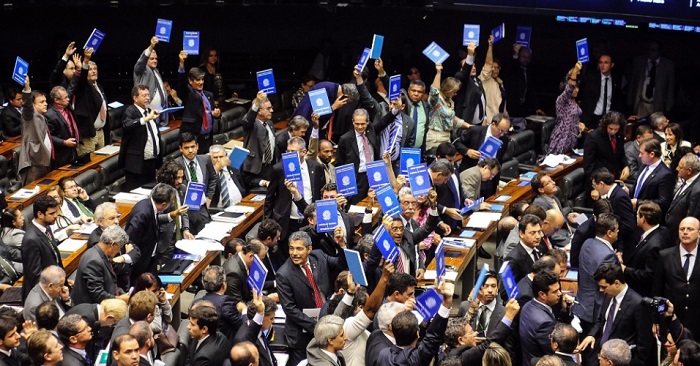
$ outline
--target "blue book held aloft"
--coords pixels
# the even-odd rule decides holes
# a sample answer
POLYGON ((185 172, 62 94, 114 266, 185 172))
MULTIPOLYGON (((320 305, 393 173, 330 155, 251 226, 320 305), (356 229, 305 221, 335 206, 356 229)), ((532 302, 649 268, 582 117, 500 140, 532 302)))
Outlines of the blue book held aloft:
POLYGON ((308 93, 309 99, 313 112, 321 116, 331 114, 332 112, 331 104, 330 104, 327 93, 325 89, 321 88, 316 90, 310 90, 308 93))
POLYGON ((423 50, 423 54, 436 64, 444 62, 450 55, 434 41, 423 50))
POLYGON ((13 71, 12 79, 18 83, 22 86, 26 85, 25 84, 25 76, 28 72, 29 66, 28 62, 18 56, 15 63, 13 71))
POLYGON ((530 42, 531 38, 532 28, 528 26, 518 26, 516 30, 516 36, 515 43, 528 48, 530 47, 530 42))
POLYGON ((183 31, 183 50, 189 55, 199 55, 199 51, 200 35, 199 31, 183 31))
POLYGON ((348 263, 348 268, 353 277, 353 281, 358 284, 364 286, 368 286, 367 278, 366 277, 359 252, 354 250, 348 249, 344 249, 347 265, 348 263))
POLYGON ((258 89, 263 92, 269 95, 276 93, 276 86, 274 76, 273 69, 267 69, 265 70, 259 71, 256 73, 257 77, 258 89))
POLYGON ((436 277, 440 282, 440 279, 446 275, 445 252, 444 243, 441 241, 438 245, 435 252, 436 270, 436 277))
POLYGON ((249 150, 238 146, 234 146, 229 155, 230 162, 229 166, 235 169, 240 170, 241 167, 246 158, 249 156, 250 152, 249 150))
POLYGON ((204 199, 204 193, 206 189, 206 185, 203 183, 189 182, 187 188, 184 203, 190 211, 199 211, 204 199))
POLYGON ((494 28, 491 32, 494 38, 493 43, 495 43, 504 38, 505 34, 505 25, 503 22, 502 24, 494 28))
POLYGON ((589 57, 588 44, 587 38, 583 38, 583 39, 576 41, 577 55, 578 59, 581 63, 585 63, 589 61, 589 57))
POLYGON ((410 183, 412 194, 415 197, 423 196, 429 193, 432 187, 431 180, 428 170, 427 164, 418 164, 408 168, 408 179, 410 183))
POLYGON ((401 89, 401 75, 394 75, 390 77, 389 84, 389 101, 393 101, 399 98, 400 97, 401 89))
POLYGON ((379 59, 381 56, 383 45, 384 36, 374 34, 372 44, 371 50, 371 54, 370 58, 375 59, 379 59))
POLYGON ((463 46, 467 46, 471 43, 473 43, 477 46, 479 46, 480 29, 480 25, 470 24, 464 24, 463 37, 463 46))
POLYGON ((509 299, 517 299, 519 296, 519 291, 517 286, 517 282, 514 277, 512 270, 510 267, 509 261, 505 261, 502 265, 499 271, 499 274, 509 299))
POLYGON ((348 197, 353 196, 358 194, 354 164, 350 163, 342 166, 335 167, 336 180, 337 184, 338 193, 343 195, 344 197, 348 197))
POLYGON ((408 168, 412 166, 421 162, 421 152, 420 148, 408 148, 402 147, 400 154, 400 165, 399 174, 404 175, 404 176, 408 174, 408 168))
POLYGON ((394 241, 394 240, 384 226, 382 224, 373 236, 375 244, 382 254, 384 258, 388 261, 393 263, 397 258, 399 254, 399 250, 394 241))
POLYGON ((388 171, 385 162, 382 160, 375 161, 366 163, 367 172, 367 176, 370 188, 376 191, 378 189, 383 185, 390 183, 388 175, 388 171))
POLYGON ((416 309, 423 318, 425 322, 433 318, 437 313, 442 303, 442 295, 439 294, 435 288, 431 288, 416 298, 416 309))
POLYGON ((490 135, 484 142, 479 149, 479 151, 481 154, 481 158, 494 158, 503 144, 501 140, 496 138, 490 135))
POLYGON ((170 38, 172 29, 173 22, 171 20, 161 19, 157 19, 157 23, 156 27, 155 36, 158 40, 164 42, 169 43, 170 38))
POLYGON ((317 227, 316 229, 318 233, 324 233, 333 232, 338 225, 338 208, 337 201, 334 199, 316 200, 316 217, 317 227))
POLYGON ((282 153, 282 164, 286 180, 297 182, 302 182, 300 163, 298 152, 294 152, 282 153))
POLYGON ((247 279, 247 283, 251 288, 256 290, 258 294, 262 294, 262 291, 267 274, 268 271, 262 261, 257 254, 254 254, 253 261, 251 265, 247 279))
POLYGON ((93 54, 97 52, 97 50, 101 44, 106 34, 102 32, 95 28, 86 42, 83 48, 83 49, 87 50, 88 48, 92 48, 93 50, 93 54))
POLYGON ((485 281, 486 275, 489 270, 489 267, 487 263, 484 263, 477 279, 474 286, 474 291, 472 296, 471 301, 475 301, 477 297, 479 292, 485 281))
POLYGON ((391 185, 385 185, 376 190, 376 196, 379 203, 382 209, 385 214, 391 217, 396 217, 402 213, 401 207, 399 204, 398 199, 391 185))
POLYGON ((365 68, 370 58, 371 49, 369 48, 364 48, 363 52, 360 57, 359 60, 358 64, 359 72, 362 72, 365 68))

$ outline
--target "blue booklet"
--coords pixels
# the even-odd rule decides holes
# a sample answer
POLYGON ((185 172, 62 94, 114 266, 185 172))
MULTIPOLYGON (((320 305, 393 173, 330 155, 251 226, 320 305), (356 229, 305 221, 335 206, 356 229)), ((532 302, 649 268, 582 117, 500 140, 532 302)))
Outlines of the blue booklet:
POLYGON ((375 34, 373 37, 371 49, 371 53, 370 58, 375 59, 379 59, 381 56, 383 45, 384 37, 380 35, 375 34))
POLYGON ((484 263, 477 279, 474 286, 474 291, 472 296, 471 301, 475 301, 481 288, 484 284, 486 275, 489 270, 489 267, 487 263, 484 263))
POLYGON ((433 41, 423 50, 423 54, 436 64, 444 62, 450 55, 442 48, 438 44, 433 41))
POLYGON ((348 197, 353 196, 358 194, 354 164, 350 163, 339 167, 335 167, 336 180, 337 184, 338 193, 343 195, 344 197, 348 197))
POLYGON ((491 36, 492 34, 494 38, 493 43, 495 43, 504 38, 505 34, 505 23, 502 23, 502 24, 496 27, 491 31, 491 36))
POLYGON ((268 271, 262 261, 257 254, 254 254, 253 261, 250 268, 248 277, 247 278, 247 282, 251 289, 255 289, 258 294, 262 294, 264 284, 268 271))
POLYGON ((463 46, 467 46, 471 43, 473 43, 477 46, 479 46, 480 29, 480 25, 470 24, 464 24, 463 37, 463 46))
POLYGON ((506 202, 511 199, 512 196, 510 195, 499 195, 495 200, 495 201, 500 202, 506 202))
POLYGON ((378 229, 375 233, 373 237, 375 244, 382 254, 384 258, 388 261, 393 263, 399 255, 399 250, 394 241, 394 240, 384 226, 380 224, 378 229))
POLYGON ((309 98, 312 108, 313 112, 321 116, 330 114, 333 112, 328 97, 327 93, 325 89, 321 88, 316 90, 310 90, 308 93, 309 98))
POLYGON ((92 48, 93 50, 93 54, 96 53, 103 40, 105 36, 105 34, 97 29, 95 28, 92 32, 85 44, 83 48, 84 49, 92 48))
POLYGON ((29 66, 28 62, 18 56, 15 63, 13 72, 12 79, 18 83, 22 86, 26 85, 25 84, 25 76, 28 72, 29 66))
POLYGON ((518 184, 518 186, 528 186, 530 185, 530 181, 528 180, 521 180, 518 184))
POLYGON ((499 274, 502 280, 503 285, 507 295, 508 295, 509 299, 517 299, 519 296, 519 291, 517 286, 517 282, 515 279, 510 266, 509 261, 505 261, 502 265, 499 271, 499 274))
POLYGON ((302 182, 300 163, 299 156, 298 152, 292 151, 294 152, 282 153, 282 164, 286 180, 297 182, 302 182))
POLYGON ((179 259, 186 260, 197 261, 201 260, 201 256, 199 255, 184 253, 180 254, 175 254, 173 255, 173 259, 179 259))
POLYGON ((193 182, 189 182, 187 187, 184 204, 187 205, 190 211, 199 211, 204 199, 204 193, 206 189, 206 184, 202 183, 193 182))
POLYGON ((408 148, 402 147, 400 155, 400 165, 399 174, 404 175, 404 176, 408 174, 408 168, 412 166, 421 162, 421 152, 420 148, 408 148))
POLYGON ((414 165, 408 168, 408 179, 410 183, 412 194, 414 197, 418 197, 423 196, 429 193, 432 187, 431 180, 428 170, 427 164, 417 164, 419 165, 414 165))
POLYGON ((180 275, 158 275, 159 278, 163 284, 179 284, 183 282, 184 280, 184 276, 180 275))
POLYGON ((589 61, 588 43, 587 38, 586 38, 576 41, 576 45, 578 61, 582 62, 580 63, 585 63, 589 61))
POLYGON ((515 43, 528 48, 530 47, 530 44, 532 28, 528 26, 518 26, 516 30, 516 36, 515 43))
POLYGON ((398 199, 391 185, 384 185, 376 190, 376 197, 382 209, 385 214, 391 217, 396 217, 402 213, 401 207, 399 204, 398 199))
POLYGON ((164 114, 173 113, 183 110, 184 110, 184 106, 173 106, 175 107, 170 107, 162 110, 161 109, 160 114, 164 114))
POLYGON ((464 207, 460 212, 461 216, 466 214, 470 211, 478 211, 479 206, 484 202, 484 197, 480 197, 480 198, 476 200, 471 204, 464 207))
POLYGON ((481 154, 481 158, 494 158, 503 144, 501 140, 496 138, 490 135, 484 142, 479 149, 479 151, 481 154))
POLYGON ((357 251, 349 249, 344 249, 345 256, 348 268, 353 277, 354 282, 360 285, 364 286, 368 286, 367 280, 362 263, 360 253, 357 251))
POLYGON ((183 50, 189 55, 199 55, 199 51, 200 35, 199 31, 183 31, 183 50))
POLYGON ((317 233, 324 233, 333 232, 339 223, 338 216, 338 205, 335 199, 316 200, 316 211, 317 233))
POLYGON ((389 84, 389 101, 393 101, 399 98, 400 97, 401 89, 401 76, 400 74, 398 75, 394 75, 390 77, 389 84))
POLYGON ((274 76, 273 69, 268 69, 260 71, 256 73, 257 77, 258 89, 269 95, 276 93, 276 88, 274 76))
POLYGON ((470 238, 476 235, 476 231, 472 230, 464 230, 460 233, 459 237, 466 238, 470 238))
POLYGON ((446 275, 445 252, 444 243, 441 241, 436 248, 435 254, 436 268, 436 277, 440 282, 440 279, 446 275))
POLYGON ((389 184, 390 183, 388 175, 388 171, 385 164, 384 160, 379 160, 375 161, 366 163, 367 175, 370 188, 376 191, 380 187, 385 184, 389 184))
POLYGON ((365 68, 370 58, 371 49, 369 48, 364 48, 363 52, 360 57, 359 60, 358 64, 359 72, 361 73, 365 68))
POLYGON ((238 146, 234 146, 229 155, 229 159, 230 161, 229 166, 235 169, 240 170, 243 163, 250 153, 250 150, 238 146))
POLYGON ((173 22, 170 20, 162 19, 158 18, 157 21, 155 36, 158 40, 164 42, 169 43, 172 29, 173 22))
POLYGON ((433 318, 439 310, 442 303, 442 295, 439 294, 435 288, 431 288, 416 298, 416 309, 426 322, 433 318))
POLYGON ((490 204, 490 207, 489 211, 495 211, 499 212, 503 211, 504 207, 504 205, 500 204, 490 204))

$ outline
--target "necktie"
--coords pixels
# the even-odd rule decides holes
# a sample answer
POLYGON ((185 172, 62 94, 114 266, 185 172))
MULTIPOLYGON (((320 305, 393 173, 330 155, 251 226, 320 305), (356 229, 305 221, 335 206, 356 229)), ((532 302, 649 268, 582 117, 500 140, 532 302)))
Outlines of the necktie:
POLYGON ((161 99, 161 106, 163 106, 167 105, 167 99, 163 90, 163 85, 161 79, 157 74, 155 69, 151 69, 154 75, 153 75, 156 81, 157 79, 156 88, 161 99))
POLYGON ((449 187, 453 195, 454 201, 454 208, 460 208, 460 197, 459 192, 454 182, 454 174, 450 177, 449 182, 449 187))
POLYGON ((488 309, 486 305, 481 305, 481 312, 478 320, 477 329, 478 332, 484 332, 486 329, 486 325, 488 321, 488 309))
POLYGON ((314 294, 314 299, 316 307, 318 308, 322 307, 322 306, 324 302, 311 271, 309 264, 310 263, 304 263, 303 267, 306 277, 310 284, 313 290, 314 294))
POLYGON ((220 193, 221 200, 223 207, 229 207, 231 204, 231 202, 228 189, 227 182, 227 181, 224 173, 222 169, 219 173, 219 182, 221 189, 221 195, 220 193))
POLYGON ((198 180, 195 165, 194 161, 190 161, 188 165, 188 169, 190 174, 190 181, 193 182, 198 182, 198 180))
MULTIPOLYGON (((151 121, 147 121, 146 123, 146 127, 149 133, 149 135, 151 139, 153 147, 153 156, 155 159, 158 155, 158 143, 156 139, 155 135, 151 127, 151 121)), ((148 108, 144 110, 144 117, 148 115, 150 111, 148 108)))
POLYGON ((415 102, 413 104, 413 109, 412 118, 414 122, 413 136, 413 140, 416 141, 417 132, 418 128, 419 121, 418 120, 418 113, 419 103, 415 102))
POLYGON ((401 249, 400 252, 398 256, 397 255, 396 271, 400 273, 406 273, 405 268, 403 261, 401 249))
POLYGON ((543 240, 548 250, 551 250, 552 249, 551 245, 547 236, 543 236, 543 240))
POLYGON ((270 143, 269 136, 269 127, 266 122, 264 124, 265 128, 268 136, 266 136, 267 138, 265 139, 263 157, 263 163, 266 164, 270 164, 272 160, 272 147, 270 143))
POLYGON ((686 258, 683 265, 683 270, 687 279, 689 276, 689 271, 690 259, 692 256, 692 254, 688 253, 686 254, 685 255, 685 259, 686 258))
POLYGON ((99 116, 102 121, 106 121, 107 116, 106 111, 106 107, 103 93, 101 91, 95 82, 94 86, 97 92, 100 94, 101 98, 101 104, 99 114, 99 116))
POLYGON ((63 265, 60 257, 58 248, 55 239, 51 230, 47 225, 46 229, 45 234, 49 240, 51 245, 54 249, 54 254, 56 258, 57 264, 63 269, 63 265))
POLYGON ((639 176, 636 188, 635 189, 634 197, 632 198, 637 198, 639 194, 641 189, 644 182, 644 179, 646 175, 648 170, 648 166, 647 165, 640 176, 639 176))
POLYGON ((645 97, 649 100, 653 99, 655 86, 656 66, 656 62, 654 61, 650 61, 650 66, 648 72, 649 81, 646 88, 645 93, 645 97))
POLYGON ((346 366, 346 363, 343 355, 338 352, 336 355, 338 359, 338 366, 346 366))
POLYGON ((94 217, 94 215, 78 198, 74 198, 73 201, 76 205, 82 214, 83 214, 89 217, 94 217))
POLYGON ((607 317, 603 333, 601 340, 601 344, 608 340, 611 334, 613 324, 617 308, 617 303, 616 298, 613 298, 607 317))
POLYGON ((332 141, 333 130, 334 114, 331 114, 331 116, 328 123, 328 130, 327 139, 328 141, 332 141))
POLYGON ((682 179, 682 183, 676 192, 674 196, 674 199, 678 197, 682 192, 686 184, 686 180, 682 179))
MULTIPOLYGON (((178 216, 175 219, 175 236, 178 241, 182 239, 181 224, 181 218, 182 217, 178 216)), ((173 195, 173 201, 172 203, 175 210, 179 209, 179 202, 178 194, 173 195)))
POLYGON ((363 143, 363 152, 365 156, 365 162, 371 162, 372 160, 368 140, 366 136, 366 133, 362 133, 361 136, 363 143))
POLYGON ((210 129, 210 110, 211 110, 208 99, 207 98, 203 91, 200 91, 199 93, 202 100, 203 107, 203 111, 202 130, 204 133, 208 133, 210 129))
POLYGON ((413 232, 413 228, 411 222, 412 221, 407 221, 406 225, 405 226, 409 231, 410 232, 412 233, 413 232))
POLYGON ((65 113, 71 135, 74 138, 79 142, 80 138, 79 132, 77 128, 77 125, 70 110, 66 108, 65 110, 64 108, 64 113, 65 113))
POLYGON ((535 262, 540 258, 540 254, 539 250, 535 248, 532 252, 532 255, 535 262))
POLYGON ((613 153, 615 154, 616 152, 617 143, 615 135, 610 135, 610 140, 613 153))
POLYGON ((391 156, 392 154, 392 160, 394 160, 394 155, 398 155, 398 151, 396 151, 395 146, 395 141, 397 137, 398 128, 399 124, 395 121, 395 122, 391 124, 389 132, 389 138, 387 142, 386 143, 386 152, 388 152, 391 156))
POLYGON ((607 111, 608 95, 608 82, 609 78, 607 77, 605 77, 604 87, 603 100, 603 104, 602 115, 605 115, 607 111))
POLYGON ((46 132, 48 136, 49 146, 50 144, 51 156, 52 160, 55 160, 55 151, 51 137, 51 134, 48 128, 46 128, 46 132))

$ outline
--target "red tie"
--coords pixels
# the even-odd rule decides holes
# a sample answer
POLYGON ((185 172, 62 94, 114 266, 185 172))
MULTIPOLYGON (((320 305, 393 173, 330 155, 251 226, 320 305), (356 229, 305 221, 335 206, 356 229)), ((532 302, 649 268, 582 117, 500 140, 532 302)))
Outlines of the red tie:
POLYGON ((333 125, 334 116, 332 113, 331 116, 329 120, 329 125, 327 139, 328 141, 332 141, 333 125))
POLYGON ((203 119, 202 128, 203 130, 208 132, 210 124, 209 118, 208 107, 207 98, 203 91, 199 93, 202 99, 203 107, 203 119))
POLYGON ((369 144, 368 139, 366 136, 366 133, 362 133, 361 135, 363 142, 363 152, 365 156, 365 160, 367 164, 368 163, 372 161, 369 144))
POLYGON ((69 110, 65 108, 62 110, 64 117, 68 123, 70 132, 71 132, 72 137, 73 137, 78 141, 80 140, 79 131, 78 131, 76 123, 70 110, 69 110))
POLYGON ((610 139, 613 152, 614 153, 616 153, 617 142, 615 136, 611 134, 610 139))
POLYGON ((309 264, 310 263, 305 263, 303 267, 306 277, 310 284, 314 292, 314 298, 315 304, 317 308, 321 308, 322 307, 324 302, 311 271, 309 264))
POLYGON ((548 251, 552 249, 551 245, 548 238, 546 237, 548 236, 543 236, 543 240, 548 250, 548 251))

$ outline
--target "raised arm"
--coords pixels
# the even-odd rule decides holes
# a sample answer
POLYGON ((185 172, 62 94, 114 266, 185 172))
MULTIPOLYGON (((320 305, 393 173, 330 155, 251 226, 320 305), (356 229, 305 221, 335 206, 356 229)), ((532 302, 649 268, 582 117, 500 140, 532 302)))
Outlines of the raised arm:
POLYGON ((154 49, 156 45, 159 41, 157 37, 153 36, 150 41, 149 45, 140 55, 134 67, 134 82, 136 83, 138 78, 139 80, 146 71, 147 63, 151 53, 154 49))
POLYGON ((436 70, 436 74, 432 83, 431 86, 439 90, 441 81, 441 73, 443 69, 443 67, 441 63, 437 63, 435 64, 436 70))
POLYGON ((488 47, 486 55, 485 64, 481 71, 480 77, 479 77, 482 82, 491 79, 493 63, 493 35, 489 35, 488 47))

